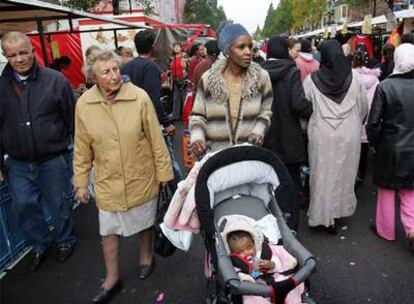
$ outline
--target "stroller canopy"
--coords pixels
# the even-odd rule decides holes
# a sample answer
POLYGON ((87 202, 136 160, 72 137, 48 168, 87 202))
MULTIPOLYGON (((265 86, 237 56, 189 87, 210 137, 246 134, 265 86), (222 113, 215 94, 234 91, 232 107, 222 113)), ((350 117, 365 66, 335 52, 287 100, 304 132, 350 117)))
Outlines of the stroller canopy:
POLYGON ((228 148, 217 153, 208 160, 201 169, 198 176, 195 191, 196 207, 202 231, 212 235, 214 232, 214 206, 224 200, 237 194, 254 196, 260 199, 267 205, 270 200, 269 184, 276 190, 276 199, 292 201, 293 197, 292 180, 287 170, 279 158, 272 152, 263 148, 247 145, 242 145, 228 148))

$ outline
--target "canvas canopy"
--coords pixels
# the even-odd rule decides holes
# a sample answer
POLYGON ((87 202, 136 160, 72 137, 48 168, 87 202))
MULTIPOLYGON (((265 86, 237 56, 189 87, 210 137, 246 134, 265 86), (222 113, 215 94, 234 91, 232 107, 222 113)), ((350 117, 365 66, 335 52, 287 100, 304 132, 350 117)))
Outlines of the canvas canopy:
MULTIPOLYGON (((93 14, 46 2, 34 0, 0 0, 0 37, 10 31, 20 31, 29 34, 34 48, 37 62, 41 66, 50 64, 54 57, 52 54, 52 45, 54 42, 60 52, 60 56, 67 56, 71 58, 72 64, 70 68, 62 72, 70 81, 75 89, 81 84, 85 82, 82 70, 83 63, 80 33, 103 31, 107 30, 113 32, 116 37, 116 30, 151 28, 145 25, 133 23, 100 15, 93 14), (108 25, 108 29, 97 28, 91 29, 82 29, 79 25, 80 21, 90 21, 93 20, 108 25)), ((6 59, 0 55, 0 72, 6 63, 6 59)))
MULTIPOLYGON (((397 19, 403 19, 414 18, 414 9, 405 9, 407 10, 403 10, 394 12, 395 15, 397 19)), ((300 38, 312 37, 320 35, 324 33, 325 29, 316 29, 318 30, 311 31, 297 36, 300 38)), ((386 23, 387 21, 385 15, 381 15, 373 18, 371 24, 374 25, 382 25, 386 23)), ((359 28, 363 25, 363 21, 359 21, 348 24, 347 27, 351 29, 358 28, 359 28)), ((340 25, 336 27, 337 32, 338 31, 342 30, 343 26, 344 25, 340 25)), ((327 29, 328 33, 332 32, 332 28, 330 25, 327 29)))
POLYGON ((27 33, 36 30, 40 33, 45 25, 61 20, 68 20, 70 25, 69 31, 72 32, 76 31, 73 22, 80 18, 88 18, 102 21, 114 25, 113 29, 138 28, 145 28, 145 26, 140 26, 127 22, 74 9, 58 5, 35 0, 0 0, 0 36, 9 31, 19 31, 27 33))
POLYGON ((212 39, 216 37, 215 33, 209 25, 201 24, 176 24, 172 25, 158 26, 157 36, 154 48, 154 54, 157 59, 157 63, 159 64, 162 69, 165 69, 172 50, 172 46, 174 42, 179 42, 183 45, 185 52, 189 49, 193 43, 200 42, 204 44, 207 40, 212 39))

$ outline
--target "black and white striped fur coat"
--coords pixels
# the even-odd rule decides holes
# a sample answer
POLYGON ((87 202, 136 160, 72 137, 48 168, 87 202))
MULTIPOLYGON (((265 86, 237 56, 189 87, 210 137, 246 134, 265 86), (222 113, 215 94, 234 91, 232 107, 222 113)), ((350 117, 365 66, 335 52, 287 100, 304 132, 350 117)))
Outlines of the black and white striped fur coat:
POLYGON ((253 134, 264 136, 270 124, 271 113, 271 105, 273 100, 272 87, 268 73, 257 64, 252 62, 247 70, 246 75, 242 89, 241 99, 236 126, 233 129, 229 104, 229 95, 226 83, 223 77, 223 73, 227 63, 227 59, 216 60, 211 69, 204 73, 200 81, 190 117, 189 122, 189 126, 191 133, 191 142, 200 141, 207 143, 210 147, 211 151, 216 151, 234 145, 248 142, 248 137, 253 134))

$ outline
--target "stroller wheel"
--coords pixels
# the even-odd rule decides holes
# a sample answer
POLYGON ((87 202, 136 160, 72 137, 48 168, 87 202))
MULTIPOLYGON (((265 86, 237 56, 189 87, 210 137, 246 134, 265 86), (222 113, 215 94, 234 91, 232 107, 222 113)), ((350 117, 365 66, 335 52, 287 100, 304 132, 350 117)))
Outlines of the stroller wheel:
POLYGON ((206 298, 205 304, 215 304, 216 303, 215 300, 211 300, 209 297, 207 300, 206 298))
POLYGON ((304 294, 302 296, 302 302, 308 304, 316 304, 316 302, 311 299, 308 294, 308 293, 304 294))
POLYGON ((205 303, 208 304, 231 304, 231 302, 229 302, 224 298, 223 297, 211 296, 210 298, 206 299, 205 303))

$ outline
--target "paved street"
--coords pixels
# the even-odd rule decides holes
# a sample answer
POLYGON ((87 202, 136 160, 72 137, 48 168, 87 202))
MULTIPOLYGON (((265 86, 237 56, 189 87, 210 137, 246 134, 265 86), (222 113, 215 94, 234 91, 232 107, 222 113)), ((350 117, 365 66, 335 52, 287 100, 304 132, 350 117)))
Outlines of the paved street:
MULTIPOLYGON (((414 302, 414 255, 410 254, 400 226, 398 226, 398 240, 394 242, 386 242, 374 236, 369 227, 373 221, 375 208, 375 189, 371 184, 371 178, 369 175, 358 192, 359 203, 356 215, 340 222, 341 229, 337 236, 330 235, 322 231, 307 228, 304 209, 301 215, 302 220, 299 231, 299 239, 316 257, 318 261, 317 271, 311 278, 312 297, 318 304, 345 304, 364 303, 387 304, 409 304, 414 302)), ((98 233, 97 211, 93 205, 77 207, 75 217, 78 235, 80 239, 73 257, 64 264, 55 263, 53 249, 44 266, 35 273, 26 273, 27 258, 23 260, 1 280, 1 304, 69 304, 88 303, 96 291, 104 274, 103 260, 98 233)), ((156 290, 162 290, 166 296, 165 303, 180 304, 203 303, 206 293, 206 281, 203 276, 203 267, 202 263, 203 249, 201 237, 197 237, 188 253, 180 252, 169 258, 158 258, 155 272, 148 280, 140 281, 137 276, 138 256, 138 248, 136 238, 123 239, 121 247, 121 270, 125 288, 111 303, 116 304, 151 304, 156 290)))

